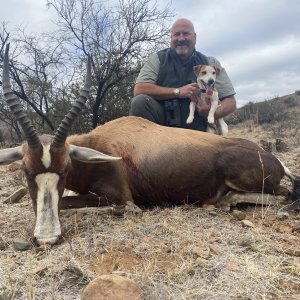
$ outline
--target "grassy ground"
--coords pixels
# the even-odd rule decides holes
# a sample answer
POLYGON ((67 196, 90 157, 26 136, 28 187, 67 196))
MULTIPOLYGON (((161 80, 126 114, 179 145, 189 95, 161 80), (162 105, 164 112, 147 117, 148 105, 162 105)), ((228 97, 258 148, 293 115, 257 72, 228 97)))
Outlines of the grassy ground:
MULTIPOLYGON (((63 236, 59 244, 45 251, 41 251, 32 242, 34 216, 29 198, 25 196, 19 204, 4 204, 3 200, 19 187, 20 181, 16 177, 18 172, 9 167, 0 167, 0 205, 1 211, 0 226, 1 230, 0 245, 0 299, 56 299, 80 299, 80 294, 88 282, 99 274, 120 274, 134 280, 142 289, 146 299, 221 299, 278 299, 293 300, 300 299, 300 232, 298 228, 300 223, 300 215, 294 212, 282 214, 282 206, 244 206, 238 207, 251 223, 240 221, 233 211, 227 212, 209 207, 205 209, 191 206, 157 208, 145 211, 139 215, 116 217, 95 209, 84 211, 62 211, 61 216, 63 236), (27 251, 19 251, 14 248, 15 238, 21 238, 31 243, 27 251)), ((272 141, 274 137, 265 128, 245 123, 232 127, 229 135, 246 137, 258 142, 260 138, 267 138, 272 141)), ((296 137, 291 136, 285 141, 291 146, 287 153, 275 153, 292 170, 299 173, 300 167, 300 148, 296 141, 296 137)))

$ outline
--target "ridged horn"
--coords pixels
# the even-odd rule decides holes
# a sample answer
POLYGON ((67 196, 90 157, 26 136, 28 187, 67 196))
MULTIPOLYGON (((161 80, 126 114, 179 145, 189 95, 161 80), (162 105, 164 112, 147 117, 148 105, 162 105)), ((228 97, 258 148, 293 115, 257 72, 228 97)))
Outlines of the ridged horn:
POLYGON ((18 98, 14 93, 11 88, 9 76, 9 44, 6 45, 4 60, 3 65, 3 74, 2 83, 4 96, 7 103, 10 109, 19 123, 22 128, 28 144, 29 148, 37 148, 41 144, 37 133, 30 120, 23 111, 22 107, 18 98))
POLYGON ((57 130, 53 139, 52 144, 53 147, 60 148, 64 146, 67 137, 69 133, 69 131, 74 121, 83 108, 87 100, 91 85, 91 60, 90 56, 88 56, 87 67, 87 72, 84 87, 80 90, 80 95, 68 113, 62 121, 57 130))

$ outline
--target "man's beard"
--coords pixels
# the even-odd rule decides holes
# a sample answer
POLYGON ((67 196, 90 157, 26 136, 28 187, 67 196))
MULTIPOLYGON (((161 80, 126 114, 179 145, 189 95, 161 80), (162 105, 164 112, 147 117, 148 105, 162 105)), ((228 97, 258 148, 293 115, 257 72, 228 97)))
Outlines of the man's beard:
POLYGON ((185 43, 186 44, 176 44, 175 51, 179 56, 184 56, 188 55, 190 51, 189 49, 189 45, 185 43))

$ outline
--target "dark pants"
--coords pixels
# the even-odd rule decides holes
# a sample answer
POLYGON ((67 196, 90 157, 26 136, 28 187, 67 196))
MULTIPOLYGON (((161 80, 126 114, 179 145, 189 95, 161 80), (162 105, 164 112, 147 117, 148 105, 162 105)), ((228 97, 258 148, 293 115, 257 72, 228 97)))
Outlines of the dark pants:
POLYGON ((186 120, 189 114, 189 107, 190 99, 177 99, 161 101, 156 101, 151 97, 147 95, 142 94, 135 97, 131 100, 129 115, 142 117, 151 121, 158 124, 166 126, 175 127, 185 128, 202 131, 206 131, 207 125, 207 118, 201 117, 196 111, 194 121, 190 124, 186 124, 186 120), (178 114, 174 111, 176 104, 179 112, 178 114), (173 121, 172 120, 173 115, 177 119, 173 121), (171 122, 170 119, 170 114, 171 116, 171 122))

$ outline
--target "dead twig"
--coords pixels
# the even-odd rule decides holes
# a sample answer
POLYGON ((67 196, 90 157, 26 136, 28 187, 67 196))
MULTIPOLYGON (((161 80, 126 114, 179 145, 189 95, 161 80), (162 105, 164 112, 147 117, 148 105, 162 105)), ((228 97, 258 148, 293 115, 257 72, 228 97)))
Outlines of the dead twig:
POLYGON ((21 188, 13 193, 13 194, 6 198, 3 202, 5 204, 11 204, 18 203, 27 193, 27 188, 23 187, 21 187, 21 188))

